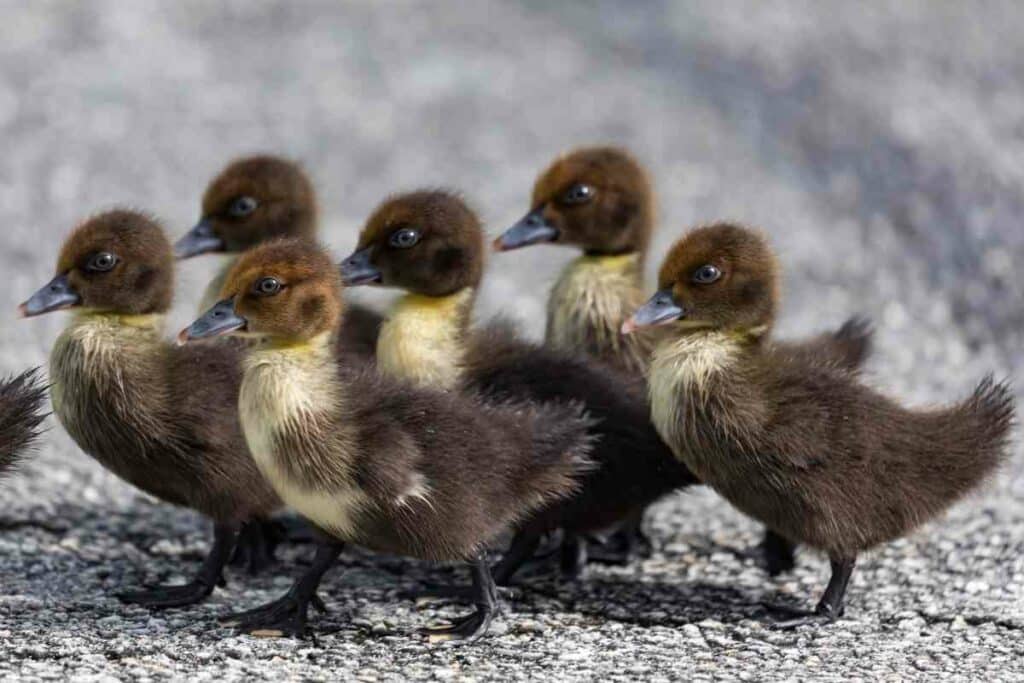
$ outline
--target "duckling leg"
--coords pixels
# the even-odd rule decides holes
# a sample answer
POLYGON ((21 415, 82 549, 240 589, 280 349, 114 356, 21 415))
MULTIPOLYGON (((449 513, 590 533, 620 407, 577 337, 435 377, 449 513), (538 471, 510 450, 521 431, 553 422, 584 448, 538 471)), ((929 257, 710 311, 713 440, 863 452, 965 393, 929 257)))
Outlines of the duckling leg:
POLYGON ((837 558, 833 556, 830 560, 832 573, 824 594, 813 612, 804 616, 773 624, 774 628, 782 630, 792 629, 805 625, 810 625, 835 622, 844 612, 844 598, 855 563, 855 559, 837 558))
POLYGON ((158 609, 184 606, 199 603, 211 594, 215 586, 224 584, 222 571, 228 561, 235 546, 238 534, 237 525, 215 524, 213 544, 199 571, 193 580, 183 586, 160 586, 146 590, 117 593, 116 597, 123 602, 158 609))
MULTIPOLYGON (((499 596, 508 600, 518 600, 519 592, 505 586, 520 568, 533 556, 540 542, 540 538, 538 534, 519 531, 513 538, 508 550, 495 565, 491 574, 499 596)), ((418 603, 449 599, 466 600, 475 598, 475 588, 462 586, 434 586, 416 594, 415 598, 418 603)))
POLYGON ((423 629, 430 643, 458 640, 474 642, 487 633, 494 616, 500 609, 500 601, 497 588, 491 575, 485 554, 481 552, 470 564, 473 579, 472 586, 476 611, 445 626, 423 629))
POLYGON ((325 573, 335 562, 343 550, 344 544, 331 541, 318 543, 312 564, 294 583, 284 596, 265 605, 243 612, 227 616, 221 619, 222 624, 235 627, 238 631, 259 637, 287 637, 302 638, 306 635, 308 608, 311 603, 321 611, 327 611, 317 594, 317 590, 325 573))
POLYGON ((259 519, 247 522, 241 528, 236 546, 230 561, 231 566, 238 567, 245 567, 247 572, 251 575, 255 575, 276 564, 275 552, 278 545, 287 538, 287 532, 283 524, 275 520, 259 519))
POLYGON ((588 557, 587 546, 582 537, 566 530, 561 548, 560 563, 560 568, 563 577, 570 579, 578 578, 584 571, 588 557))
POLYGON ((790 570, 795 566, 795 545, 787 539, 770 529, 766 529, 765 535, 759 547, 761 552, 765 568, 769 575, 773 577, 790 570))
POLYGON ((613 532, 608 536, 604 543, 588 543, 588 560, 596 563, 621 566, 629 564, 638 557, 650 557, 653 550, 653 545, 642 529, 643 514, 645 510, 641 509, 633 513, 613 532))

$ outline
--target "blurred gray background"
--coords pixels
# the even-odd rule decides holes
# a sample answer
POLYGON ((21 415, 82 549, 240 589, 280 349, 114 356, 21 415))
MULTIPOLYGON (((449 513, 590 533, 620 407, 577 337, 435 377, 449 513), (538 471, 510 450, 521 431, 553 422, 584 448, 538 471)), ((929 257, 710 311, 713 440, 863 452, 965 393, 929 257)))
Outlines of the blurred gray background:
MULTIPOLYGON (((942 402, 965 394, 985 372, 1017 380, 1024 362, 1024 83, 1024 7, 1014 2, 786 3, 206 2, 4 2, 0 4, 0 256, 7 278, 0 299, 0 370, 7 374, 44 361, 64 319, 16 320, 14 306, 50 277, 61 240, 80 218, 121 203, 154 211, 174 238, 194 223, 203 186, 234 155, 275 152, 301 160, 319 187, 323 239, 340 256, 352 247, 361 221, 387 193, 424 186, 460 188, 496 234, 526 211, 533 178, 557 153, 585 143, 626 145, 648 165, 657 184, 660 218, 650 271, 670 243, 692 224, 727 217, 762 227, 772 238, 786 273, 781 336, 804 335, 860 312, 876 320, 878 341, 869 381, 912 403, 942 402)), ((771 582, 740 551, 757 540, 757 527, 705 492, 678 497, 659 506, 649 525, 661 552, 633 568, 594 569, 580 585, 544 581, 505 617, 505 630, 474 649, 426 648, 413 629, 450 610, 418 610, 398 592, 449 574, 414 563, 351 553, 327 585, 330 615, 313 621, 325 634, 317 644, 243 639, 215 626, 218 613, 263 601, 282 590, 305 549, 293 550, 275 579, 238 576, 202 608, 156 614, 121 606, 108 596, 118 585, 185 578, 206 546, 206 526, 192 514, 153 504, 82 456, 52 419, 39 456, 0 496, 0 676, 62 676, 473 678, 943 677, 1009 679, 1023 674, 1024 640, 1024 467, 1019 453, 994 486, 911 538, 879 549, 854 575, 847 620, 816 633, 778 634, 765 629, 754 602, 786 593, 812 602, 827 580, 826 562, 806 552, 796 573, 771 582)), ((572 253, 548 246, 493 258, 480 313, 511 312, 539 336, 546 289, 572 253)), ((186 322, 216 259, 184 263, 170 332, 186 322)), ((356 294, 383 307, 387 293, 356 294)))

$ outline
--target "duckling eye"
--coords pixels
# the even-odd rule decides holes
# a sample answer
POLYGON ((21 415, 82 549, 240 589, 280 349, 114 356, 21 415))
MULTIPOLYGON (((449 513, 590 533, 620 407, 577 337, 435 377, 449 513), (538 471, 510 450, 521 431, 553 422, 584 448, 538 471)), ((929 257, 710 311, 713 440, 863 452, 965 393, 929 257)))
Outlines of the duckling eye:
POLYGON ((232 201, 228 208, 228 214, 232 217, 239 218, 244 217, 250 214, 258 207, 258 203, 255 198, 248 196, 241 196, 232 201))
POLYGON ((401 229, 395 232, 390 236, 389 243, 393 247, 405 249, 416 245, 420 239, 420 235, 417 230, 405 228, 407 229, 401 229))
POLYGON ((563 202, 567 204, 581 204, 590 201, 596 193, 592 186, 580 183, 572 186, 567 190, 563 196, 563 202))
POLYGON ((692 278, 693 282, 700 284, 710 284, 716 282, 721 276, 721 270, 712 264, 706 264, 701 266, 693 273, 692 278))
POLYGON ((254 286, 254 293, 261 296, 271 296, 280 292, 283 286, 280 281, 273 277, 264 277, 257 281, 254 286))
POLYGON ((93 272, 107 272, 113 269, 118 260, 116 256, 108 252, 99 252, 90 257, 86 265, 87 270, 93 272))

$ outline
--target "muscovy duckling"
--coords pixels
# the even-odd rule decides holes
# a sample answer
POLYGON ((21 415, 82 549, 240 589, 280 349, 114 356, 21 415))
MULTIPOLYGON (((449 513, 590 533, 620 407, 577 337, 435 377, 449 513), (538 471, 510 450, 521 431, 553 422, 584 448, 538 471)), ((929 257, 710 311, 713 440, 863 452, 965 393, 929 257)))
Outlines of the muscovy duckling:
POLYGON ((382 329, 377 348, 377 367, 383 372, 429 386, 477 392, 503 400, 579 401, 597 421, 591 432, 597 438, 592 457, 598 467, 584 478, 579 493, 535 513, 520 527, 510 549, 494 572, 498 583, 503 585, 534 552, 542 534, 563 528, 569 541, 563 545, 562 568, 567 575, 578 575, 586 560, 586 547, 578 540, 621 522, 659 496, 698 482, 686 468, 679 465, 650 423, 642 378, 631 380, 583 354, 574 354, 521 340, 511 326, 499 323, 478 331, 470 328, 471 312, 485 263, 485 239, 477 215, 456 195, 442 191, 418 191, 390 198, 375 210, 362 230, 356 252, 342 262, 342 275, 348 285, 374 283, 405 290, 382 329))
POLYGON ((40 410, 46 391, 38 376, 38 367, 0 382, 0 478, 11 472, 18 464, 39 435, 39 426, 44 418, 40 410))
MULTIPOLYGON (((529 213, 494 241, 495 248, 504 251, 547 242, 581 249, 584 253, 565 268, 549 295, 545 342, 554 348, 585 351, 631 373, 645 373, 659 329, 623 337, 619 332, 625 319, 645 300, 644 265, 655 222, 655 199, 648 173, 628 151, 612 147, 580 148, 556 159, 535 181, 529 213)), ((858 368, 870 351, 871 328, 865 320, 854 318, 833 333, 825 333, 790 351, 830 357, 852 368, 858 368)), ((609 547, 598 556, 617 563, 626 560, 635 552, 649 554, 650 543, 641 531, 643 510, 608 540, 609 547)), ((786 540, 768 532, 762 545, 766 567, 771 576, 793 567, 793 549, 786 540)))
POLYGON ((834 363, 815 362, 767 343, 776 312, 778 280, 775 257, 761 235, 736 225, 717 224, 693 230, 673 246, 659 271, 658 292, 625 323, 624 331, 664 324, 670 335, 657 346, 650 369, 649 389, 654 423, 679 458, 740 510, 792 540, 828 553, 832 574, 824 595, 811 615, 781 624, 787 626, 837 619, 843 612, 843 598, 858 554, 904 535, 937 515, 992 475, 1006 458, 1008 435, 1015 412, 1008 387, 986 378, 965 401, 944 409, 910 410, 862 384, 857 376, 834 363))
MULTIPOLYGON (((216 253, 230 255, 215 278, 206 287, 199 309, 201 314, 216 302, 224 281, 238 254, 268 240, 279 237, 317 238, 318 211, 315 188, 310 178, 297 163, 276 156, 260 155, 234 160, 209 183, 202 198, 200 221, 174 244, 176 257, 183 259, 206 253, 216 253)), ((379 314, 363 306, 349 305, 345 325, 340 342, 348 352, 372 356, 382 319, 379 314)))
POLYGON ((321 576, 342 543, 354 543, 375 550, 435 561, 458 560, 468 562, 473 570, 475 612, 449 626, 429 631, 434 639, 476 639, 485 633, 499 604, 484 552, 497 536, 532 513, 576 491, 578 478, 589 465, 590 421, 576 404, 535 406, 525 402, 490 403, 463 393, 432 390, 387 378, 367 368, 353 367, 336 350, 333 338, 343 314, 340 276, 328 254, 306 241, 284 240, 265 244, 244 254, 230 273, 219 303, 180 335, 181 341, 235 333, 257 338, 247 351, 238 404, 242 426, 256 463, 284 501, 335 540, 335 549, 324 549, 313 569, 280 601, 242 616, 243 629, 302 633, 307 607, 321 576))
POLYGON ((80 448, 117 476, 160 500, 196 510, 214 521, 214 544, 194 580, 183 586, 166 586, 119 594, 121 600, 159 608, 188 605, 204 600, 222 579, 222 570, 235 546, 241 526, 264 519, 281 504, 250 458, 234 406, 241 378, 239 351, 223 344, 210 349, 182 349, 163 339, 162 324, 172 300, 174 261, 171 245, 156 220, 129 210, 113 210, 90 218, 73 231, 60 250, 55 277, 19 307, 25 317, 72 308, 72 319, 50 352, 51 396, 55 415, 80 448), (195 382, 196 374, 211 378, 209 382, 195 382))

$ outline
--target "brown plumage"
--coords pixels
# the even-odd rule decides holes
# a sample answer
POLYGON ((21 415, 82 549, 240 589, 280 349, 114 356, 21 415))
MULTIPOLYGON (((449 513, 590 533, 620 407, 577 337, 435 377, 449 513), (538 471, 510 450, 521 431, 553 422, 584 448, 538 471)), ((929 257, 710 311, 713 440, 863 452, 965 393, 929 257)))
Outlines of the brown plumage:
MULTIPOLYGON (((205 253, 219 253, 232 255, 208 285, 201 300, 199 309, 201 313, 214 304, 237 254, 269 240, 280 237, 315 239, 318 225, 318 210, 315 188, 310 178, 296 162, 270 155, 259 155, 232 160, 209 184, 202 197, 200 221, 174 245, 176 254, 181 259, 205 253)), ((364 306, 349 306, 345 329, 338 340, 348 352, 372 356, 382 317, 364 306)))
MULTIPOLYGON (((540 243, 561 244, 579 249, 584 253, 566 267, 549 295, 545 344, 574 353, 583 351, 635 376, 646 372, 652 349, 664 332, 654 327, 626 336, 620 334, 623 321, 645 301, 644 266, 655 223, 655 198, 649 175, 639 161, 626 150, 612 147, 579 148, 559 157, 539 175, 534 185, 529 214, 495 240, 496 249, 507 250, 540 243)), ((871 328, 866 321, 853 319, 835 333, 825 333, 800 345, 786 345, 789 352, 804 356, 830 358, 851 368, 859 367, 870 351, 871 328)), ((626 559, 637 549, 649 553, 649 542, 641 531, 642 510, 608 543, 613 549, 597 556, 619 561, 626 559)), ((762 546, 767 569, 772 576, 793 566, 793 549, 782 539, 769 533, 762 546)))
POLYGON ((581 402, 597 421, 593 428, 595 470, 587 475, 579 493, 539 510, 522 525, 511 549, 494 573, 499 583, 505 583, 534 550, 541 535, 562 528, 573 539, 565 548, 562 567, 573 575, 582 568, 586 549, 578 543, 578 536, 595 534, 629 517, 659 496, 697 482, 689 471, 677 463, 650 423, 641 378, 631 382, 601 362, 523 341, 511 325, 499 321, 476 331, 470 328, 472 305, 483 273, 485 241, 477 215, 456 195, 442 191, 419 191, 390 198, 373 212, 361 233, 356 253, 342 263, 342 275, 348 282, 373 282, 406 290, 381 334, 377 357, 383 371, 428 385, 481 393, 498 399, 581 402))
POLYGON ((239 425, 235 400, 241 379, 238 352, 224 344, 205 349, 179 348, 163 340, 162 321, 172 300, 174 260, 170 244, 155 219, 132 211, 115 210, 92 217, 72 231, 60 251, 55 278, 21 306, 24 315, 36 315, 59 309, 73 308, 73 317, 52 348, 50 359, 51 393, 55 415, 80 448, 120 478, 163 501, 190 508, 214 520, 215 544, 201 571, 189 585, 124 594, 123 599, 159 608, 198 602, 212 592, 243 524, 264 518, 281 505, 278 498, 251 461, 239 425), (211 378, 209 382, 195 382, 197 376, 211 378))
POLYGON ((39 379, 37 367, 0 382, 0 477, 13 471, 31 448, 39 433, 39 427, 44 417, 41 408, 46 392, 46 388, 39 379))
POLYGON ((841 616, 844 591, 859 553, 909 533, 984 482, 1007 457, 1007 440, 1015 412, 1008 387, 985 379, 968 399, 947 408, 910 410, 862 384, 857 375, 836 364, 781 351, 768 341, 777 308, 778 282, 776 261, 760 234, 732 224, 716 224, 690 232, 672 248, 659 272, 659 292, 637 312, 630 326, 664 324, 671 335, 654 353, 649 382, 654 423, 680 459, 739 509, 791 539, 829 554, 833 577, 813 617, 785 623, 789 626, 841 616))
MULTIPOLYGON (((341 281, 329 255, 305 241, 287 240, 265 244, 244 254, 229 275, 220 304, 182 333, 183 340, 239 332, 257 341, 248 349, 239 404, 242 425, 254 459, 284 500, 339 543, 350 542, 376 550, 432 560, 460 560, 472 563, 477 579, 477 612, 435 635, 474 638, 484 634, 496 607, 494 590, 482 553, 498 535, 534 511, 575 491, 579 474, 589 466, 589 422, 575 404, 536 406, 526 402, 491 403, 463 393, 431 390, 380 376, 369 368, 352 366, 335 352, 332 337, 342 315, 341 281)), ((283 629, 276 603, 244 618, 245 627, 283 629)))

